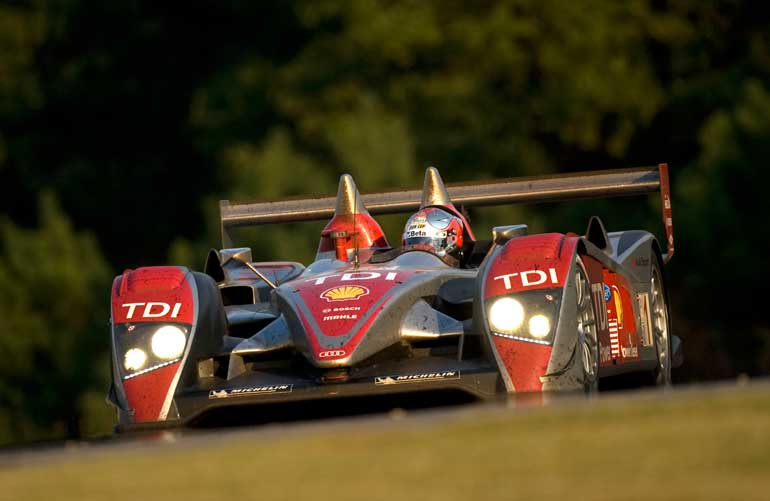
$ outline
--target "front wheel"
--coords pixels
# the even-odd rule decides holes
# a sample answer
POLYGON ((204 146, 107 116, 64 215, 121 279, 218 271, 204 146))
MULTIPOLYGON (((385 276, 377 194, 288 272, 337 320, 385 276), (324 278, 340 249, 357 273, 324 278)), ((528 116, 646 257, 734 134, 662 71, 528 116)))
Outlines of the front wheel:
POLYGON ((584 391, 588 394, 592 394, 598 391, 599 373, 599 357, 598 340, 592 295, 586 271, 581 259, 577 257, 575 279, 577 308, 576 313, 577 320, 578 348, 582 364, 583 380, 584 391))

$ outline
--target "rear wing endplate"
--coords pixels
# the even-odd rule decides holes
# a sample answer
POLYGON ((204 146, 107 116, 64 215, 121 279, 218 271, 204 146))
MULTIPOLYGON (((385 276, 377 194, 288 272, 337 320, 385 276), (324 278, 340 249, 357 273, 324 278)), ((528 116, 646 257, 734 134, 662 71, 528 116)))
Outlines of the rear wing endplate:
MULTIPOLYGON (((667 243, 667 251, 663 262, 668 262, 674 254, 674 243, 669 180, 667 163, 656 166, 533 177, 526 177, 488 182, 463 183, 446 186, 454 204, 469 207, 499 205, 518 203, 541 203, 593 198, 640 195, 658 191, 661 195, 662 214, 667 243)), ((231 203, 227 200, 220 201, 220 220, 223 248, 232 247, 231 228, 280 223, 331 219, 334 213, 336 198, 332 196, 311 198, 302 198, 242 203, 231 203)), ((419 207, 422 190, 407 190, 372 193, 362 195, 363 203, 372 215, 415 212, 419 207)))

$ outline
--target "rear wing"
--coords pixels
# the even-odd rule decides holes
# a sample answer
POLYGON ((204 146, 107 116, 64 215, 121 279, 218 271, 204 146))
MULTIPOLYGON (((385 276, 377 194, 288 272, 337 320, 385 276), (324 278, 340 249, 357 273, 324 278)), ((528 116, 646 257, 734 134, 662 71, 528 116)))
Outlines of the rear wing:
MULTIPOLYGON (((667 252, 663 261, 668 262, 674 254, 674 243, 669 180, 667 163, 650 167, 596 171, 546 176, 516 178, 489 182, 478 182, 447 185, 447 190, 454 204, 469 207, 499 205, 517 203, 541 203, 593 198, 639 195, 659 191, 661 195, 662 216, 667 240, 667 252)), ((220 201, 220 220, 223 248, 232 247, 231 228, 280 223, 331 219, 334 213, 336 196, 323 197, 286 199, 274 201, 231 203, 227 200, 220 201)), ((415 212, 419 207, 422 190, 407 190, 372 193, 362 195, 363 203, 372 215, 415 212)))

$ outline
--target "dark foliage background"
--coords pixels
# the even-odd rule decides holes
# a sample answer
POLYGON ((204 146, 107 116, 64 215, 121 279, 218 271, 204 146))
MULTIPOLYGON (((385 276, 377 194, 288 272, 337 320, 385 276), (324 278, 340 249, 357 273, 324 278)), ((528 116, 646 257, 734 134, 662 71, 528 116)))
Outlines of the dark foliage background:
MULTIPOLYGON (((108 383, 108 305, 110 277, 127 268, 170 262, 201 268, 206 249, 218 245, 216 200, 267 198, 334 191, 338 174, 351 171, 363 191, 419 186, 425 166, 437 164, 447 182, 654 164, 666 160, 672 167, 677 254, 667 270, 677 333, 686 341, 686 364, 676 376, 681 382, 770 373, 770 331, 763 305, 768 293, 768 159, 770 155, 770 17, 762 2, 717 0, 449 1, 406 0, 204 1, 181 5, 144 1, 39 0, 0 3, 0 360, 0 443, 105 433, 113 418, 103 399, 108 383)), ((651 199, 597 201, 551 206, 495 208, 472 214, 477 234, 488 232, 493 222, 527 222, 533 230, 582 231, 590 214, 602 215, 611 230, 639 227, 660 232, 658 202, 651 199)), ((321 226, 311 224, 243 233, 258 258, 311 259, 321 226)), ((397 242, 402 218, 388 217, 384 226, 397 242)))

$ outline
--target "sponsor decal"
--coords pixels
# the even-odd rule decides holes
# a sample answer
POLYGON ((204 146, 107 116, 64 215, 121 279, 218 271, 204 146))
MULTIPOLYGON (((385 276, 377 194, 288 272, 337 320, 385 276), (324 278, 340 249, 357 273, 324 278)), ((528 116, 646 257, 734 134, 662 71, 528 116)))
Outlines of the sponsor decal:
POLYGON ((650 261, 649 257, 639 256, 635 258, 635 264, 638 266, 649 266, 650 262, 650 261))
POLYGON ((175 303, 173 306, 167 303, 161 302, 138 302, 136 303, 126 303, 121 305, 122 308, 128 308, 126 319, 132 319, 138 307, 142 318, 155 318, 164 317, 170 313, 171 313, 171 318, 175 318, 178 316, 182 303, 175 303))
POLYGON ((618 325, 620 329, 624 329, 623 316, 623 307, 620 292, 617 286, 612 285, 612 290, 616 312, 618 325))
POLYGON ((606 306, 606 292, 603 292, 603 285, 606 287, 606 285, 600 283, 591 285, 591 292, 592 296, 599 329, 604 332, 608 327, 608 314, 606 306))
POLYGON ((375 385, 389 385, 415 382, 430 381, 454 379, 460 379, 460 371, 444 371, 442 372, 428 373, 424 374, 406 375, 380 376, 375 377, 375 385))
MULTIPOLYGON (((306 280, 309 282, 314 282, 314 285, 323 285, 328 280, 338 280, 343 282, 354 281, 363 281, 381 278, 384 274, 377 272, 362 271, 360 272, 353 272, 341 274, 333 274, 306 280)), ((398 272, 389 272, 384 275, 384 280, 389 281, 395 281, 398 272)))
POLYGON ((360 311, 362 307, 354 306, 345 306, 343 307, 326 308, 322 309, 323 316, 322 321, 352 320, 357 320, 359 317, 358 313, 350 313, 360 311))
POLYGON ((493 277, 493 280, 502 280, 506 290, 512 289, 512 279, 516 277, 523 287, 531 287, 541 285, 550 281, 551 284, 558 285, 559 283, 556 270, 555 268, 548 268, 547 272, 542 270, 530 270, 502 275, 493 277))
POLYGON ((618 357, 620 354, 620 349, 619 336, 618 323, 615 321, 610 321, 609 324, 610 341, 611 351, 612 357, 618 357))
POLYGON ((344 350, 326 350, 328 351, 323 351, 318 354, 319 358, 333 358, 340 357, 346 355, 346 351, 344 350))
POLYGON ((611 298, 611 291, 610 287, 606 284, 601 284, 603 285, 604 297, 605 302, 609 302, 611 298))
POLYGON ((322 321, 326 321, 347 320, 354 320, 358 319, 358 314, 339 314, 337 315, 328 315, 322 317, 322 321))
POLYGON ((290 393, 294 387, 291 384, 285 385, 276 385, 256 387, 239 388, 216 390, 211 390, 209 393, 209 399, 217 399, 242 396, 251 396, 265 394, 290 393))
POLYGON ((362 307, 356 306, 342 306, 344 307, 324 308, 321 312, 325 314, 343 312, 351 312, 360 311, 362 307))
POLYGON ((621 347, 621 351, 624 358, 634 358, 638 357, 638 348, 635 346, 631 346, 627 348, 625 347, 621 347))
POLYGON ((652 320, 648 293, 637 293, 637 299, 640 315, 640 321, 642 333, 641 340, 644 346, 653 346, 652 320))
POLYGON ((608 362, 612 360, 611 349, 610 347, 606 346, 601 346, 600 349, 600 363, 604 363, 608 362))
POLYGON ((365 287, 357 285, 353 285, 351 286, 340 286, 329 289, 321 293, 320 297, 325 299, 329 302, 336 301, 348 301, 357 300, 361 297, 369 294, 369 289, 365 287))

